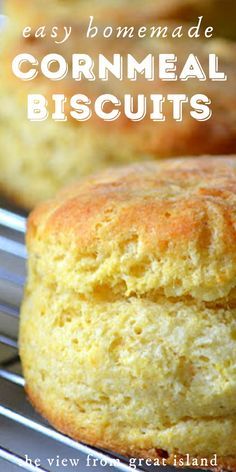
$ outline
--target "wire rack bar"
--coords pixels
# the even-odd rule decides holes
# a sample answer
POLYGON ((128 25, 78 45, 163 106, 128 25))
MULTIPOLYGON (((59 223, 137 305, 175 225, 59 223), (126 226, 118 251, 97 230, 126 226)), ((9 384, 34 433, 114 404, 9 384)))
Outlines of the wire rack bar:
POLYGON ((1 250, 7 253, 20 258, 26 259, 27 255, 26 249, 24 245, 20 243, 13 240, 11 240, 3 236, 0 236, 0 250, 1 250))
POLYGON ((26 218, 16 214, 4 209, 0 208, 0 225, 24 234, 26 229, 26 218))
POLYGON ((41 472, 49 472, 49 471, 45 469, 26 462, 26 460, 21 456, 7 449, 0 447, 0 458, 3 459, 8 462, 26 470, 30 472, 34 472, 38 471, 41 472))
POLYGON ((8 380, 9 381, 16 385, 23 387, 25 386, 25 382, 23 377, 19 375, 12 372, 8 371, 4 369, 0 369, 0 379, 8 380))
POLYGON ((0 280, 2 280, 18 286, 23 287, 24 283, 24 278, 20 276, 5 270, 4 269, 0 267, 0 280))
POLYGON ((10 317, 17 318, 19 317, 19 313, 18 309, 3 302, 0 302, 0 313, 1 313, 5 315, 10 317))
POLYGON ((9 336, 1 335, 0 333, 0 343, 10 347, 16 348, 16 350, 18 346, 17 341, 16 341, 10 337, 9 336))
POLYGON ((62 444, 70 447, 81 452, 86 455, 96 456, 97 459, 105 461, 110 465, 114 466, 125 472, 130 472, 130 468, 123 458, 118 460, 116 456, 110 453, 99 450, 86 445, 85 444, 76 442, 68 437, 61 434, 50 427, 44 425, 21 414, 17 413, 9 408, 4 407, 0 405, 0 415, 34 431, 41 434, 62 444))

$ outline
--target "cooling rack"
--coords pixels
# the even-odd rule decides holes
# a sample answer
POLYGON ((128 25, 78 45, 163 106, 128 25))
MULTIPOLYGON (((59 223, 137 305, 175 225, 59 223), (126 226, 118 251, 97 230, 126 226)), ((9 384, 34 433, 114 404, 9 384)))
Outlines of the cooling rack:
MULTIPOLYGON (((30 447, 36 449, 38 445, 43 452, 43 442, 48 448, 57 446, 59 452, 66 451, 67 457, 75 457, 76 453, 98 459, 99 463, 107 463, 110 470, 121 470, 125 472, 131 471, 127 459, 110 453, 106 451, 96 449, 74 441, 56 431, 33 410, 27 401, 24 392, 24 380, 21 374, 17 345, 18 320, 19 306, 23 291, 25 276, 25 264, 27 256, 24 241, 26 222, 26 217, 8 208, 0 208, 0 427, 0 471, 4 472, 11 463, 11 470, 22 470, 48 472, 56 470, 73 470, 65 467, 58 468, 38 466, 26 456, 29 444, 25 444, 25 449, 19 452, 17 448, 18 440, 14 445, 10 439, 6 445, 6 437, 1 438, 1 433, 4 429, 4 424, 8 425, 7 431, 17 426, 23 430, 29 432, 30 447)), ((148 469, 145 467, 138 467, 137 471, 148 469)), ((94 468, 94 472, 98 472, 98 468, 94 468)), ((21 441, 21 431, 18 436, 21 441)), ((109 470, 103 466, 103 470, 109 470)))

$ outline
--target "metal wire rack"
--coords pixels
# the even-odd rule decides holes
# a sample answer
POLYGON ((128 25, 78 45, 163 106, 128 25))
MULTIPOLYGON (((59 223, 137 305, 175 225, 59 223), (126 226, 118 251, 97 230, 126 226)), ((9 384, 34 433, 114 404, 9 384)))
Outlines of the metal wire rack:
MULTIPOLYGON (((4 208, 0 208, 0 425, 7 422, 11 425, 17 425, 30 433, 30 446, 40 444, 42 450, 42 441, 46 441, 47 446, 54 442, 59 451, 67 449, 67 454, 78 453, 96 458, 101 462, 114 465, 118 469, 126 472, 131 470, 126 459, 112 454, 106 451, 96 449, 74 441, 56 431, 51 427, 32 409, 24 395, 24 380, 20 372, 20 366, 17 349, 18 316, 19 306, 22 295, 25 276, 25 262, 27 257, 24 242, 26 220, 25 216, 4 208)), ((2 444, 1 432, 4 428, 0 428, 0 460, 4 464, 8 463, 12 464, 12 471, 14 466, 24 470, 33 471, 49 472, 62 469, 58 468, 39 466, 29 460, 23 452, 11 447, 6 441, 2 444)), ((144 466, 135 470, 145 470, 144 466)), ((5 471, 6 464, 2 469, 0 464, 0 469, 5 471)))

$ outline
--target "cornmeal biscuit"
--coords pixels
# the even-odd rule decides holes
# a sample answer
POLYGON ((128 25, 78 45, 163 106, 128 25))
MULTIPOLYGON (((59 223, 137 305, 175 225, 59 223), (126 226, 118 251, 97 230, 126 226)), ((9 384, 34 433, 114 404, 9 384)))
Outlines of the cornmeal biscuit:
POLYGON ((95 22, 111 24, 140 24, 144 25, 148 22, 153 21, 174 19, 181 22, 186 21, 195 22, 199 16, 203 16, 203 22, 204 26, 213 26, 215 35, 221 35, 235 38, 235 23, 236 7, 235 0, 147 0, 144 2, 141 0, 116 0, 114 3, 109 0, 51 0, 50 3, 46 0, 24 0, 24 8, 22 8, 22 0, 8 0, 6 3, 6 11, 10 17, 15 18, 16 24, 21 27, 26 26, 27 22, 31 25, 39 25, 42 21, 44 25, 45 18, 55 18, 55 13, 65 19, 76 18, 79 22, 84 21, 88 23, 90 15, 94 16, 95 22))
POLYGON ((71 40, 61 45, 56 45, 52 39, 23 39, 11 34, 7 37, 5 50, 2 54, 0 83, 1 91, 0 130, 0 187, 2 192, 24 207, 31 208, 40 201, 49 198, 66 183, 110 165, 119 165, 152 158, 163 158, 182 155, 221 154, 232 154, 236 152, 236 92, 235 88, 236 68, 236 48, 235 44, 225 40, 200 41, 163 39, 159 40, 142 39, 136 40, 85 40, 79 26, 73 25, 71 40), (137 60, 141 60, 151 52, 157 59, 159 53, 174 53, 178 56, 177 71, 180 72, 190 52, 197 55, 206 73, 209 69, 209 53, 219 54, 219 68, 227 74, 227 83, 209 80, 203 81, 191 79, 186 82, 176 81, 167 82, 157 79, 148 82, 141 73, 135 83, 125 78, 121 81, 110 74, 108 82, 97 79, 91 82, 84 80, 78 82, 72 79, 70 67, 72 53, 88 53, 96 63, 100 52, 111 61, 113 53, 120 53, 125 61, 127 57, 127 50, 137 60), (150 94, 163 94, 165 101, 163 105, 164 122, 153 122, 148 111, 146 117, 137 123, 125 117, 122 111, 119 119, 114 122, 106 122, 93 115, 88 121, 78 122, 70 117, 70 98, 76 93, 84 93, 93 103, 97 97, 105 93, 113 94, 124 102, 124 94, 130 94, 134 99, 134 109, 136 108, 138 94, 147 96, 148 109, 151 103, 150 94), (65 57, 69 65, 68 75, 62 81, 52 81, 39 74, 33 81, 23 82, 12 74, 12 60, 18 54, 23 52, 31 54, 40 62, 43 57, 50 52, 57 53, 65 57), (30 122, 27 118, 27 96, 31 93, 40 93, 47 97, 51 113, 53 109, 53 94, 64 93, 67 100, 66 107, 68 122, 56 122, 50 117, 44 122, 30 122), (173 104, 166 99, 169 93, 173 94, 184 93, 190 98, 196 93, 206 94, 211 102, 212 116, 208 121, 196 121, 190 116, 191 104, 184 104, 183 121, 179 123, 173 119, 173 104))
POLYGON ((209 458, 217 454, 218 465, 215 469, 236 470, 236 210, 236 157, 229 157, 171 159, 161 163, 152 162, 109 170, 81 181, 60 193, 56 198, 39 206, 30 216, 27 237, 29 264, 28 280, 21 312, 20 351, 28 396, 35 406, 57 429, 73 438, 126 455, 151 458, 164 457, 173 464, 174 455, 209 458))

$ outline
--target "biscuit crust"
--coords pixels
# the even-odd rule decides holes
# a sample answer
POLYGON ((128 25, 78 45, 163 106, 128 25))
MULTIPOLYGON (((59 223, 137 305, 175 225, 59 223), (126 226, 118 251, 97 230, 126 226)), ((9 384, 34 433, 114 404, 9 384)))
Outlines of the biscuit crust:
MULTIPOLYGON (((170 296, 189 296, 201 300, 221 303, 221 299, 227 298, 229 303, 234 303, 235 295, 236 266, 234 206, 236 201, 236 176, 235 157, 229 158, 225 157, 217 158, 203 157, 199 159, 178 159, 157 163, 153 162, 108 170, 71 186, 55 199, 33 211, 29 221, 28 240, 29 247, 39 244, 43 240, 49 244, 53 241, 63 245, 69 232, 71 239, 82 255, 90 255, 91 261, 92 279, 87 267, 83 270, 83 262, 79 268, 83 274, 81 285, 81 290, 91 294, 99 283, 125 295, 134 294, 141 296, 148 294, 153 297, 159 294, 170 296), (96 256, 99 251, 100 257, 96 256)), ((64 262, 75 276, 70 285, 77 284, 76 274, 69 260, 64 262)))
MULTIPOLYGON (((177 460, 177 464, 180 459, 186 459, 183 455, 176 453, 169 454, 168 452, 157 448, 153 448, 148 450, 129 447, 125 443, 121 444, 115 442, 108 442, 96 437, 96 435, 92 435, 82 429, 79 432, 74 430, 73 426, 68 423, 66 418, 60 417, 59 418, 57 413, 53 414, 52 410, 47 409, 44 404, 40 404, 38 397, 27 386, 26 392, 31 403, 38 412, 48 420, 58 431, 71 437, 77 441, 81 442, 100 448, 112 451, 126 457, 149 459, 153 460, 158 459, 161 461, 165 458, 165 463, 171 466, 174 466, 177 460)), ((221 472, 225 471, 234 472, 236 471, 236 457, 217 457, 217 467, 202 467, 201 470, 210 470, 213 472, 221 472)), ((195 459, 201 460, 201 457, 194 456, 195 459)), ((199 469, 200 468, 191 466, 192 469, 199 469)), ((208 463, 212 457, 208 457, 208 463)), ((190 456, 190 462, 192 459, 190 456)), ((181 468, 186 467, 186 465, 182 467, 181 468)))

